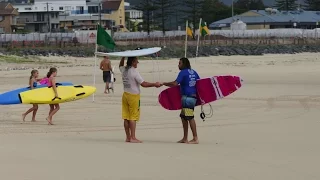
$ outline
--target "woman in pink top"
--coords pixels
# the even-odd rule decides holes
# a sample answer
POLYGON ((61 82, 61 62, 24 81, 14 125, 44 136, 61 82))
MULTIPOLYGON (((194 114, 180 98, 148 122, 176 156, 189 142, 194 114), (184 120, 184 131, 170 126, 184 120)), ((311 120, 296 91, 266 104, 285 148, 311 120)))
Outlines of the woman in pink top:
MULTIPOLYGON (((53 89, 55 94, 55 98, 59 98, 58 95, 56 87, 56 82, 55 78, 57 74, 57 69, 55 68, 50 68, 49 72, 47 73, 48 83, 48 87, 52 86, 52 90, 53 89)), ((52 120, 53 115, 57 113, 57 112, 60 108, 59 104, 52 104, 48 105, 50 106, 49 116, 47 118, 48 123, 50 123, 47 125, 53 125, 52 120)))

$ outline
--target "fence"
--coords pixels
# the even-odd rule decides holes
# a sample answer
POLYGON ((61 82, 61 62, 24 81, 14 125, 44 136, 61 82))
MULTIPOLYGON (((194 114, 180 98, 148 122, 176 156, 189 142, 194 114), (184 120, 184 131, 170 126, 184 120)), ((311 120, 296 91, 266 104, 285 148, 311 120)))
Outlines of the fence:
MULTIPOLYGON (((320 30, 286 29, 272 29, 270 30, 240 30, 236 31, 228 30, 211 30, 209 35, 201 38, 201 45, 226 45, 249 44, 266 44, 270 45, 275 44, 320 44, 320 30)), ((83 46, 94 47, 96 40, 96 31, 79 31, 72 33, 41 33, 19 34, 0 34, 0 47, 31 47, 35 48, 48 46, 53 47, 66 47, 83 46)), ((169 31, 164 35, 160 31, 150 32, 150 36, 145 32, 134 32, 124 33, 118 32, 114 33, 113 37, 117 45, 122 46, 180 46, 185 44, 185 31, 169 31)), ((189 38, 188 45, 192 46, 196 46, 196 40, 189 38)))

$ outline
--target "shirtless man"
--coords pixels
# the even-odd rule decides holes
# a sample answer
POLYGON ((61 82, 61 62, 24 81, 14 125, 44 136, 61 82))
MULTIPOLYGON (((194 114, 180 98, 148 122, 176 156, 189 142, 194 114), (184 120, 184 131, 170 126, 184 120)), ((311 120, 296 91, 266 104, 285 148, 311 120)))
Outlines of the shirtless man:
POLYGON ((100 68, 103 72, 103 80, 106 84, 104 93, 107 94, 109 93, 109 83, 111 83, 111 71, 112 73, 111 60, 110 62, 109 57, 105 56, 104 55, 104 59, 103 59, 100 64, 100 68))

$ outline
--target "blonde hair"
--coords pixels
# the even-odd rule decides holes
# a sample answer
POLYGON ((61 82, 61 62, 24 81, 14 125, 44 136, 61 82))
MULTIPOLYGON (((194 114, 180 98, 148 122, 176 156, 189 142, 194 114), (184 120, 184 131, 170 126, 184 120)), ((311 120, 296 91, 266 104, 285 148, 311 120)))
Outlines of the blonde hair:
POLYGON ((34 74, 38 72, 38 70, 32 70, 31 72, 30 81, 32 79, 34 74))

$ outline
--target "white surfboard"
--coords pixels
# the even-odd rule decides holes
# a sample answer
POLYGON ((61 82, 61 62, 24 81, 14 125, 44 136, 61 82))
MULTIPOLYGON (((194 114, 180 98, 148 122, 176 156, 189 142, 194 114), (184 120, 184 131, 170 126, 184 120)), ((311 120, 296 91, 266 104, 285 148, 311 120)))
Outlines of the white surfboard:
POLYGON ((162 49, 159 47, 155 47, 153 48, 149 48, 137 50, 131 50, 119 52, 106 53, 100 52, 99 52, 94 53, 98 56, 109 56, 126 57, 135 57, 148 55, 156 53, 160 51, 162 49))

